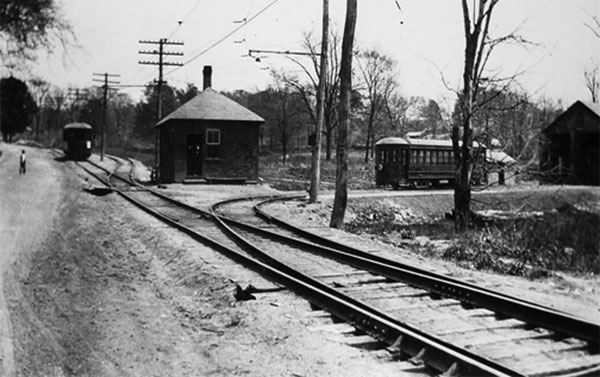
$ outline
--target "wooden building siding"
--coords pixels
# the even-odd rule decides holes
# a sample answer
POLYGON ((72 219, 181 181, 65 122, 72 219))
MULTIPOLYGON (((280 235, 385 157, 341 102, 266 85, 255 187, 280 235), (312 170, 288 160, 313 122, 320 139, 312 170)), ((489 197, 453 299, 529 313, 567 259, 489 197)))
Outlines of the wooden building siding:
POLYGON ((161 125, 160 130, 160 166, 161 180, 166 183, 194 180, 218 181, 222 180, 253 181, 258 180, 259 146, 259 122, 226 121, 216 120, 179 120, 173 119, 161 125), (219 144, 207 144, 207 130, 218 131, 219 137, 219 144), (189 156, 199 152, 198 166, 189 166, 195 159, 189 156))
POLYGON ((600 185, 600 115, 596 111, 597 104, 587 105, 578 101, 568 109, 543 131, 540 166, 542 180, 558 183, 594 185, 600 185))

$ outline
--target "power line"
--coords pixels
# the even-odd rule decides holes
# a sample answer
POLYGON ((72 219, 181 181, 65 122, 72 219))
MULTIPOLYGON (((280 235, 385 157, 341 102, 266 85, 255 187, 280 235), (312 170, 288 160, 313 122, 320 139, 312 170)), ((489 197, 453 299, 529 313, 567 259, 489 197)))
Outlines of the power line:
POLYGON ((186 15, 182 20, 178 21, 178 24, 170 35, 169 35, 168 39, 172 38, 172 37, 179 29, 184 22, 188 19, 191 14, 198 6, 201 2, 203 0, 198 0, 195 4, 186 15))
MULTIPOLYGON (((186 65, 190 63, 220 44, 236 32, 247 25, 250 22, 259 16, 267 10, 272 6, 280 0, 273 0, 273 1, 249 18, 244 22, 208 47, 192 57, 187 61, 182 64, 186 65)), ((176 68, 166 73, 166 75, 170 74, 180 68, 176 68)))

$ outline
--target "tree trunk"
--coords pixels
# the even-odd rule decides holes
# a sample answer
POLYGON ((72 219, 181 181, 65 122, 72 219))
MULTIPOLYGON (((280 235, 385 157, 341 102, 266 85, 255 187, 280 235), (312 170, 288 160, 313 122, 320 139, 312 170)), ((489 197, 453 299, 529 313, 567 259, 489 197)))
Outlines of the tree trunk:
POLYGON ((328 32, 329 24, 329 0, 323 0, 322 40, 321 47, 320 66, 319 89, 317 97, 317 119, 315 131, 315 143, 312 147, 311 170, 311 184, 309 192, 309 203, 316 203, 318 199, 318 192, 320 184, 320 161, 322 132, 324 119, 325 89, 326 85, 327 69, 328 32))
POLYGON ((364 161, 366 165, 367 164, 369 160, 369 156, 372 148, 371 143, 371 141, 375 138, 373 137, 374 129, 374 108, 372 105, 369 115, 367 128, 367 132, 365 148, 365 157, 364 161))
POLYGON ((340 77, 340 95, 339 114, 338 137, 336 152, 337 165, 335 194, 330 226, 334 228, 341 228, 346 210, 348 192, 347 187, 347 157, 349 140, 350 118, 350 101, 352 84, 351 80, 352 76, 352 65, 354 37, 357 15, 357 0, 347 0, 346 16, 342 46, 340 77))
POLYGON ((287 142, 288 144, 287 137, 287 132, 286 123, 284 120, 283 124, 282 135, 282 161, 285 166, 287 159, 287 142))
POLYGON ((328 128, 329 131, 326 134, 326 160, 329 161, 331 160, 331 156, 332 140, 332 135, 331 130, 332 129, 328 128))
MULTIPOLYGON (((456 171, 454 193, 454 222, 456 231, 461 232, 467 229, 471 224, 471 213, 470 209, 471 193, 470 183, 472 136, 472 117, 474 109, 474 91, 478 81, 476 75, 476 63, 481 26, 475 26, 471 31, 471 22, 469 9, 466 0, 462 0, 462 5, 465 34, 465 55, 463 77, 463 89, 459 97, 461 109, 461 116, 462 138, 458 124, 454 124, 452 139, 456 165, 456 171), (458 144, 460 139, 463 144, 458 144)), ((479 13, 484 10, 480 6, 479 13)))

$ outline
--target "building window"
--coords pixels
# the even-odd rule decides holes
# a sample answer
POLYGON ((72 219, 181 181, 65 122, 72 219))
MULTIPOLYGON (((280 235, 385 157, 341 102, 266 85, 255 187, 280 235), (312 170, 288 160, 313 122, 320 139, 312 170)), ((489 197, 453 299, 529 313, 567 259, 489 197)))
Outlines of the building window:
POLYGON ((219 129, 206 129, 206 143, 207 147, 206 150, 206 154, 207 158, 211 158, 215 159, 220 158, 220 153, 221 135, 219 129))

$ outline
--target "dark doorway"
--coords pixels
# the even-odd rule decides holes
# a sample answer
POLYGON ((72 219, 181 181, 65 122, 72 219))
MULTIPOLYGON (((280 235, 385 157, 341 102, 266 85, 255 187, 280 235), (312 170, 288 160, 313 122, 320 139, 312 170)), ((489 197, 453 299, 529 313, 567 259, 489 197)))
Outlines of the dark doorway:
POLYGON ((202 176, 202 135, 198 134, 187 134, 187 176, 202 176))

